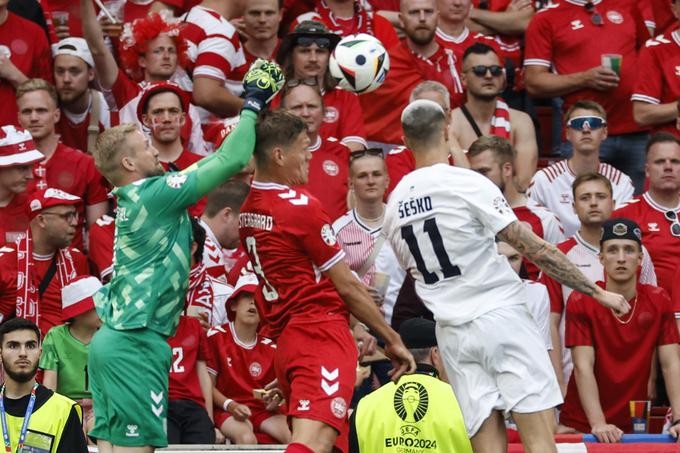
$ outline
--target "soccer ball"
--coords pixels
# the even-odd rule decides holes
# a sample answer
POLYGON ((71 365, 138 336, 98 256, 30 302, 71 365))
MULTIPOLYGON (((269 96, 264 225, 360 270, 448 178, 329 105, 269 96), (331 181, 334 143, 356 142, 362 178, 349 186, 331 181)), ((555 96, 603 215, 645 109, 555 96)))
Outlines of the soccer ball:
POLYGON ((338 86, 342 89, 360 94, 370 92, 378 88, 385 81, 389 68, 389 56, 379 39, 364 33, 345 37, 337 44, 329 60, 329 70, 332 77, 338 82, 338 86))

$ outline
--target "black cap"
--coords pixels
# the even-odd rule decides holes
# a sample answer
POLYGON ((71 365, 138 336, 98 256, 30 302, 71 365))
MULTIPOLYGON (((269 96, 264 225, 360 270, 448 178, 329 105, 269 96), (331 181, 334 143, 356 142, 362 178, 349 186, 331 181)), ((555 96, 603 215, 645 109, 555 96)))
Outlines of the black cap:
POLYGON ((601 247, 605 241, 613 239, 624 239, 636 241, 637 243, 641 245, 642 234, 639 225, 635 222, 626 218, 620 217, 607 220, 603 226, 603 231, 600 243, 601 247))
POLYGON ((435 347, 437 346, 437 341, 435 331, 435 322, 422 318, 413 318, 403 322, 399 329, 399 334, 405 346, 409 349, 421 349, 435 347))
POLYGON ((329 50, 332 52, 336 45, 342 38, 341 36, 331 32, 328 29, 323 23, 309 20, 311 21, 304 21, 297 25, 293 31, 285 35, 282 41, 276 57, 277 62, 283 64, 286 58, 296 44, 299 37, 324 37, 329 39, 330 43, 329 50))

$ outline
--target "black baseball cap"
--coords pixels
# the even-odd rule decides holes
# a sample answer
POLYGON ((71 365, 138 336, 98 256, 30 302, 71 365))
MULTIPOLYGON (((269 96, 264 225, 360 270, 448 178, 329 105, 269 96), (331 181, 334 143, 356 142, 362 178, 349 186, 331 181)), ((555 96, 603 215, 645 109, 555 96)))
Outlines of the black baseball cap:
POLYGON ((607 220, 604 224, 600 245, 602 246, 605 241, 615 239, 624 239, 636 241, 639 245, 642 245, 642 234, 639 226, 635 221, 622 217, 607 220))
POLYGON ((423 318, 413 318, 403 322, 400 326, 399 330, 399 334, 405 346, 409 349, 424 349, 438 346, 435 331, 436 322, 423 318))

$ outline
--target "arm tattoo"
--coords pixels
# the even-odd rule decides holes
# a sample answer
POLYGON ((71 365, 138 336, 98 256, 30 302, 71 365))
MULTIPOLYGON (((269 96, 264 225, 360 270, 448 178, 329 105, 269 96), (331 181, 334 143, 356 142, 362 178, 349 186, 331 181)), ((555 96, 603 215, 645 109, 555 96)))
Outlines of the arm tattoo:
POLYGON ((540 268, 548 275, 560 283, 589 296, 593 296, 597 289, 596 285, 585 277, 575 265, 561 252, 553 245, 536 236, 530 229, 522 225, 518 221, 514 221, 497 234, 501 239, 511 245, 540 268))

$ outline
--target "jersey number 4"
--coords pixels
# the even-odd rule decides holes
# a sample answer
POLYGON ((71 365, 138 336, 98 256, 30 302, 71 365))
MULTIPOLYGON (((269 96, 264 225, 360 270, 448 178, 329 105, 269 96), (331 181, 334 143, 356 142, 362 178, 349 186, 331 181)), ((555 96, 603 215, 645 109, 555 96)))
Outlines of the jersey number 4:
POLYGON ((249 254, 253 257, 252 264, 255 274, 259 277, 261 282, 263 282, 262 289, 262 293, 266 301, 271 303, 276 302, 279 297, 278 293, 274 287, 269 282, 266 277, 262 268, 259 256, 257 250, 255 237, 249 235, 246 239, 246 244, 249 254))
MULTIPOLYGON (((439 231, 435 218, 431 218, 424 221, 423 231, 428 235, 434 251, 440 266, 440 271, 445 279, 461 275, 460 268, 452 264, 446 251, 444 246, 442 237, 439 231)), ((426 266, 412 225, 406 225, 401 228, 401 236, 406 242, 416 262, 417 269, 421 273, 426 284, 433 284, 439 281, 440 279, 437 273, 429 271, 426 266)))

